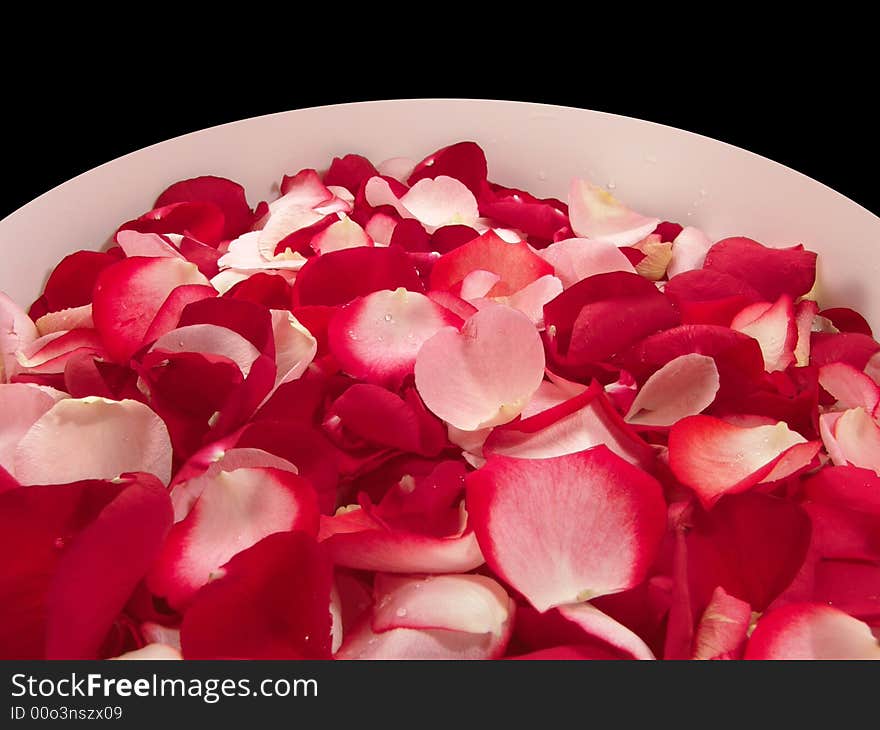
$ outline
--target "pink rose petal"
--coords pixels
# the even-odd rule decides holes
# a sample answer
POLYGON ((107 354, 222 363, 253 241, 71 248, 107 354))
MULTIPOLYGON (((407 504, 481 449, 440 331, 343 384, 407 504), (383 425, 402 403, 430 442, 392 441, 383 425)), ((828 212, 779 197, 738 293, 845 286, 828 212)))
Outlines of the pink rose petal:
POLYGON ((628 423, 641 426, 662 427, 672 426, 682 418, 700 413, 713 402, 719 387, 719 374, 713 358, 693 353, 675 358, 651 375, 638 392, 625 419, 628 423))
POLYGON ((582 238, 570 238, 553 243, 546 248, 538 252, 538 255, 553 266, 556 276, 561 280, 563 287, 567 288, 586 278, 597 274, 621 271, 635 273, 633 266, 619 248, 610 243, 582 238))
POLYGON ((798 331, 792 301, 787 295, 783 295, 775 304, 757 303, 747 306, 734 317, 730 325, 732 329, 742 332, 756 339, 761 347, 766 372, 782 371, 795 361, 795 348, 798 343, 798 331))
POLYGON ((574 180, 569 190, 568 203, 572 228, 578 236, 608 243, 618 246, 630 246, 651 234, 660 222, 658 218, 648 218, 632 211, 602 188, 585 180, 574 180))
POLYGON ((418 353, 415 365, 416 388, 430 410, 451 425, 464 430, 474 430, 511 421, 521 412, 543 379, 544 355, 539 336, 532 323, 521 312, 502 305, 491 305, 482 309, 465 322, 460 332, 452 327, 442 329, 424 343, 418 353))

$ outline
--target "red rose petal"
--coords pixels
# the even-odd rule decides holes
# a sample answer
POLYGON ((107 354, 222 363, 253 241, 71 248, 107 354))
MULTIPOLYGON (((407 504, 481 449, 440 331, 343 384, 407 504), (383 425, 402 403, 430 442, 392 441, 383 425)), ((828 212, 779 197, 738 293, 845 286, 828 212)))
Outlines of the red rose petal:
POLYGON ((664 288, 664 292, 680 313, 684 324, 703 324, 728 326, 735 315, 748 305, 763 300, 760 292, 748 283, 723 272, 706 269, 697 269, 672 275, 664 288))
POLYGON ((845 333, 835 334, 816 332, 811 335, 811 364, 819 367, 835 362, 844 362, 860 370, 864 370, 869 361, 880 349, 880 345, 872 338, 866 335, 858 333, 845 333))
POLYGON ((867 412, 873 414, 880 400, 880 387, 868 376, 863 372, 845 363, 838 362, 825 365, 820 368, 818 374, 819 384, 833 397, 838 401, 840 407, 846 409, 860 407, 864 408, 867 412))
POLYGON ((719 241, 707 252, 704 268, 728 274, 745 282, 757 289, 765 300, 775 301, 785 294, 794 299, 808 293, 815 283, 816 271, 816 253, 804 250, 800 245, 784 249, 769 248, 749 238, 735 237, 719 241))
POLYGON ((156 200, 154 207, 159 208, 181 202, 202 202, 211 203, 219 208, 224 217, 224 226, 221 235, 222 240, 232 239, 249 229, 253 221, 253 213, 248 205, 243 187, 237 183, 221 177, 211 176, 203 176, 178 182, 168 187, 156 200))
POLYGON ((56 266, 48 278, 42 295, 32 306, 30 312, 31 317, 36 319, 48 312, 54 312, 91 303, 95 282, 101 271, 120 259, 123 252, 117 248, 114 252, 78 251, 63 258, 56 266))
POLYGON ((441 329, 423 344, 417 355, 415 366, 415 381, 419 394, 432 412, 455 427, 466 430, 473 430, 510 421, 520 413, 543 379, 544 355, 539 336, 532 323, 521 312, 502 305, 492 304, 482 309, 465 322, 460 332, 453 327, 441 329))
POLYGON ((152 342, 177 327, 184 309, 192 303, 216 297, 217 293, 213 287, 200 284, 186 284, 174 288, 168 295, 156 313, 150 325, 143 338, 143 342, 152 342))
POLYGON ((290 308, 292 301, 292 286, 281 276, 266 272, 256 272, 233 286, 225 292, 224 297, 252 302, 273 309, 285 309, 290 308))
POLYGON ((491 183, 487 183, 481 187, 478 197, 480 214, 501 224, 548 242, 554 240, 561 231, 571 237, 568 216, 568 207, 562 202, 553 198, 539 199, 525 191, 506 187, 491 183))
POLYGON ((165 598, 174 607, 183 607, 233 557, 273 533, 300 530, 315 537, 318 527, 318 506, 314 490, 304 479, 292 473, 272 468, 243 468, 219 472, 205 484, 187 516, 174 525, 150 574, 149 585, 154 593, 165 598))
POLYGON ((355 194, 369 178, 378 174, 375 168, 369 160, 362 156, 354 154, 349 154, 342 157, 334 157, 330 166, 324 177, 324 184, 344 187, 355 194))
POLYGON ((817 313, 828 320, 841 332, 859 333, 873 338, 873 333, 871 327, 861 314, 851 309, 842 307, 826 309, 817 313))
POLYGON ((311 537, 299 531, 272 534, 238 554, 223 567, 223 575, 202 588, 185 614, 181 630, 182 653, 186 659, 330 659, 331 633, 330 596, 333 577, 331 564, 320 545, 311 537))
POLYGON ((487 164, 485 154, 478 144, 466 141, 457 143, 440 149, 416 164, 407 181, 408 185, 412 186, 420 180, 427 178, 435 178, 442 175, 454 178, 461 182, 475 195, 479 195, 481 186, 485 182, 487 175, 487 164))
POLYGON ((678 324, 678 317, 669 302, 657 289, 654 284, 638 275, 625 272, 614 272, 592 276, 570 287, 544 307, 545 337, 552 357, 571 368, 606 361, 646 336, 678 324))
POLYGON ((176 287, 187 284, 199 284, 207 286, 208 282, 194 265, 174 259, 137 257, 124 260, 111 265, 102 271, 95 283, 93 307, 93 319, 110 358, 118 362, 124 362, 140 348, 153 320, 168 296, 176 287))
POLYGON ((405 376, 413 372, 417 355, 423 344, 445 326, 461 327, 462 321, 452 313, 421 294, 399 288, 395 291, 381 290, 355 300, 339 310, 330 322, 328 336, 330 349, 344 370, 354 377, 373 383, 397 387, 405 376))
POLYGON ((862 660, 880 660, 880 645, 867 625, 835 608, 813 604, 795 604, 769 613, 759 620, 746 648, 744 659, 833 660, 857 659, 862 660))
POLYGON ((298 305, 340 305, 379 290, 403 288, 417 293, 425 290, 415 268, 404 252, 397 248, 359 247, 331 253, 311 259, 298 273, 294 286, 294 296, 298 305))
POLYGON ((215 246, 222 240, 226 225, 223 211, 212 202, 202 201, 178 202, 157 207, 136 219, 123 224, 118 231, 132 230, 142 233, 171 234, 187 235, 203 243, 215 246))
MULTIPOLYGON (((181 312, 178 327, 189 327, 195 325, 215 325, 235 332, 252 344, 260 353, 274 357, 272 316, 264 307, 246 300, 225 297, 203 299, 188 304, 181 312)), ((211 350, 196 349, 192 352, 211 352, 211 350)))
POLYGON ((665 530, 666 510, 660 486, 654 479, 601 446, 574 454, 536 461, 491 455, 484 466, 467 478, 467 504, 479 543, 490 566, 541 611, 552 607, 624 590, 641 582, 654 558, 665 530))

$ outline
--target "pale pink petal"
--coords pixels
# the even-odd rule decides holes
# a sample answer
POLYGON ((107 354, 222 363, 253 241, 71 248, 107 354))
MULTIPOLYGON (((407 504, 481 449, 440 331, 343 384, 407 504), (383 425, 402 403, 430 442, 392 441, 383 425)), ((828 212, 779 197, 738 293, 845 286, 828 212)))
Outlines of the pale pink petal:
POLYGON ((14 354, 38 338, 39 334, 34 323, 27 314, 6 295, 0 292, 0 383, 5 382, 17 372, 19 367, 14 354))
POLYGON ((765 659, 800 660, 880 660, 880 644, 868 625, 835 608, 817 604, 793 604, 768 613, 759 620, 746 648, 744 658, 748 660, 765 659))
POLYGON ((375 245, 380 246, 389 246, 397 221, 390 216, 384 213, 375 213, 367 223, 365 230, 366 234, 372 239, 375 245))
POLYGON ((493 429, 491 427, 470 431, 458 429, 451 425, 447 425, 447 434, 449 441, 459 447, 465 452, 478 456, 482 456, 482 448, 485 441, 491 433, 493 429))
POLYGON ((745 333, 758 341, 764 360, 766 372, 782 371, 795 361, 795 349, 798 339, 798 330, 795 319, 792 301, 788 295, 783 295, 773 304, 761 302, 747 306, 734 317, 730 325, 732 329, 745 333))
POLYGON ((794 306, 797 334, 797 343, 794 349, 795 363, 799 368, 810 364, 810 340, 819 309, 818 304, 811 300, 803 300, 794 306))
POLYGON ((872 415, 880 402, 880 388, 865 372, 861 371, 846 363, 836 362, 821 366, 818 375, 820 385, 832 396, 838 401, 838 406, 844 409, 862 407, 872 415))
POLYGON ((845 454, 837 441, 835 434, 836 425, 842 416, 844 412, 830 412, 819 415, 819 429, 823 444, 833 464, 840 466, 844 466, 848 464, 845 454))
POLYGON ((688 226, 684 228, 673 241, 671 258, 667 267, 667 275, 670 279, 678 274, 688 271, 701 268, 707 253, 713 243, 700 229, 688 226))
POLYGON ((80 306, 48 313, 40 317, 35 323, 40 337, 52 333, 84 328, 89 329, 94 327, 91 303, 80 306))
POLYGON ((223 356, 236 363, 244 376, 248 375, 254 362, 260 354, 259 350, 248 340, 233 330, 215 324, 197 324, 178 328, 163 335, 151 346, 150 351, 162 351, 172 353, 188 352, 223 356))
POLYGON ((833 461, 839 465, 851 464, 860 467, 873 470, 880 475, 880 427, 872 417, 861 406, 844 411, 833 425, 833 435, 837 448, 837 454, 832 453, 832 449, 828 448, 833 461))
POLYGON ((362 246, 372 246, 373 242, 360 225, 347 216, 344 216, 314 236, 310 244, 315 251, 320 254, 362 246))
POLYGON ((373 176, 366 183, 364 189, 365 198, 367 202, 371 207, 375 208, 383 206, 391 206, 402 218, 407 219, 416 217, 407 209, 393 192, 389 183, 379 176, 373 176))
POLYGON ((130 651, 110 659, 114 660, 182 660, 182 655, 180 649, 158 643, 151 643, 139 649, 130 651))
POLYGON ((500 643, 493 634, 476 634, 438 629, 434 630, 422 630, 402 628, 376 633, 372 629, 367 619, 353 630, 345 639, 335 658, 341 660, 476 660, 493 659, 501 657, 507 642, 500 643))
MULTIPOLYGON (((249 271, 267 269, 287 269, 295 271, 301 269, 307 259, 297 252, 291 252, 287 251, 277 255, 274 254, 275 246, 265 246, 269 254, 264 255, 261 246, 261 239, 262 231, 251 231, 230 242, 228 250, 218 261, 218 265, 222 268, 231 268, 243 271, 249 271)), ((317 220, 324 216, 318 216, 317 220)), ((284 237, 280 235, 279 240, 284 237)))
POLYGON ((719 387, 719 374, 713 358, 693 353, 675 358, 651 375, 639 391, 626 417, 628 423, 644 426, 663 427, 671 426, 682 418, 700 413, 713 402, 719 387))
POLYGON ((465 322, 461 332, 452 327, 442 329, 424 343, 418 353, 415 365, 416 387, 428 408, 448 423, 463 430, 473 430, 509 422, 521 412, 542 381, 545 361, 540 336, 531 321, 520 312, 506 306, 494 304, 479 311, 465 322))
POLYGON ((481 575, 446 575, 415 577, 406 577, 389 574, 377 574, 374 585, 375 603, 372 625, 373 631, 380 632, 399 628, 422 629, 444 629, 479 634, 503 635, 514 609, 513 601, 496 581, 481 575))
POLYGON ((21 483, 30 485, 66 483, 84 479, 113 479, 126 472, 144 472, 153 474, 166 484, 170 481, 172 452, 168 431, 163 421, 147 406, 134 400, 115 401, 94 397, 60 400, 31 427, 19 443, 14 456, 15 474, 21 483))
POLYGON ((148 621, 141 624, 140 628, 141 634, 148 644, 153 643, 161 644, 175 649, 180 650, 180 632, 179 628, 172 628, 153 622, 148 621))
POLYGON ((160 257, 185 259, 184 255, 170 243, 166 237, 155 233, 143 233, 133 230, 120 230, 116 236, 116 241, 128 257, 138 256, 147 257, 160 257))
POLYGON ((248 271, 242 271, 237 269, 229 268, 221 271, 209 281, 211 285, 220 295, 224 294, 237 284, 247 279, 251 276, 252 272, 248 271))
POLYGON ((752 614, 750 604, 729 594, 719 586, 714 591, 710 602, 702 615, 694 638, 693 659, 703 660, 739 658, 745 644, 752 614))
POLYGON ((575 624, 591 637, 599 639, 615 648, 627 653, 637 660, 651 660, 655 659, 653 652, 638 635, 591 604, 584 603, 565 605, 558 607, 559 614, 569 621, 575 624))
POLYGON ((472 225, 479 216, 477 202, 472 192, 460 181, 451 177, 440 175, 433 179, 424 178, 416 182, 401 199, 401 204, 421 223, 430 229, 448 225, 472 225))
POLYGON ((632 211, 602 188, 585 180, 574 180, 571 185, 568 199, 570 220, 573 231, 580 237, 606 242, 619 246, 630 246, 650 235, 661 221, 657 218, 648 218, 632 211))
POLYGON ((317 341, 311 333, 287 310, 271 310, 277 370, 276 379, 273 391, 283 384, 300 378, 313 360, 317 352, 317 341))
POLYGON ((546 248, 535 253, 552 265, 564 288, 568 288, 574 284, 593 275, 618 271, 635 272, 634 268, 627 257, 614 244, 583 238, 570 238, 553 243, 546 248))
POLYGON ((78 329, 69 331, 54 332, 39 338, 15 354, 21 371, 32 373, 60 373, 64 371, 67 360, 75 354, 88 352, 97 354, 103 352, 103 343, 95 329, 78 329))
POLYGON ((569 399, 571 395, 561 387, 553 382, 548 380, 544 380, 535 392, 529 402, 523 410, 521 414, 522 419, 526 419, 537 414, 559 405, 569 399))
POLYGON ((377 171, 381 175, 393 178, 405 184, 408 179, 411 175, 416 165, 416 161, 403 157, 395 157, 380 162, 377 166, 377 171))
POLYGON ((466 275, 462 281, 460 294, 462 299, 473 303, 473 300, 485 297, 489 292, 502 277, 492 272, 481 269, 475 269, 466 275))
POLYGON ((563 291, 562 282, 554 275, 545 275, 527 285, 510 296, 495 297, 494 301, 507 305, 522 312, 539 328, 543 329, 543 311, 544 305, 551 301, 563 291))
POLYGON ((0 384, 0 458, 0 466, 14 476, 14 456, 17 445, 34 423, 54 406, 57 401, 68 396, 60 391, 24 383, 0 384))

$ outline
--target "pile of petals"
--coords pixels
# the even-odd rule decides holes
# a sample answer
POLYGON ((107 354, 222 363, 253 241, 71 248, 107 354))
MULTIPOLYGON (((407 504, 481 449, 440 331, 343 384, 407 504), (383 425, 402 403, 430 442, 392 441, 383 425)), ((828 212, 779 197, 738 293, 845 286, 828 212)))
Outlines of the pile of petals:
POLYGON ((490 182, 484 152, 473 142, 460 142, 418 161, 398 158, 375 164, 353 153, 282 178, 276 199, 251 207, 240 184, 210 175, 176 183, 160 194, 152 210, 119 226, 105 251, 79 250, 60 261, 29 311, 0 296, 0 657, 11 658, 660 659, 880 658, 880 345, 859 313, 815 302, 816 255, 800 246, 779 249, 742 237, 713 241, 698 229, 639 214, 588 181, 574 180, 563 202, 490 182))

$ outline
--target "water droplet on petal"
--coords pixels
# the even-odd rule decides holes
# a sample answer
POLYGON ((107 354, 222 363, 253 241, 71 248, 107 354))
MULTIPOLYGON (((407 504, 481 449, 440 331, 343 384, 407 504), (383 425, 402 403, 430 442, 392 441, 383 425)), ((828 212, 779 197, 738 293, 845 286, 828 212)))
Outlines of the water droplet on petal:
POLYGON ((64 548, 65 544, 65 541, 63 537, 57 537, 54 541, 54 546, 56 549, 60 549, 64 548))
POLYGON ((393 316, 389 313, 386 313, 384 316, 384 320, 387 322, 391 322, 393 320, 393 316))
POLYGON ((402 618, 406 616, 407 614, 407 609, 403 607, 396 609, 396 616, 402 618))

